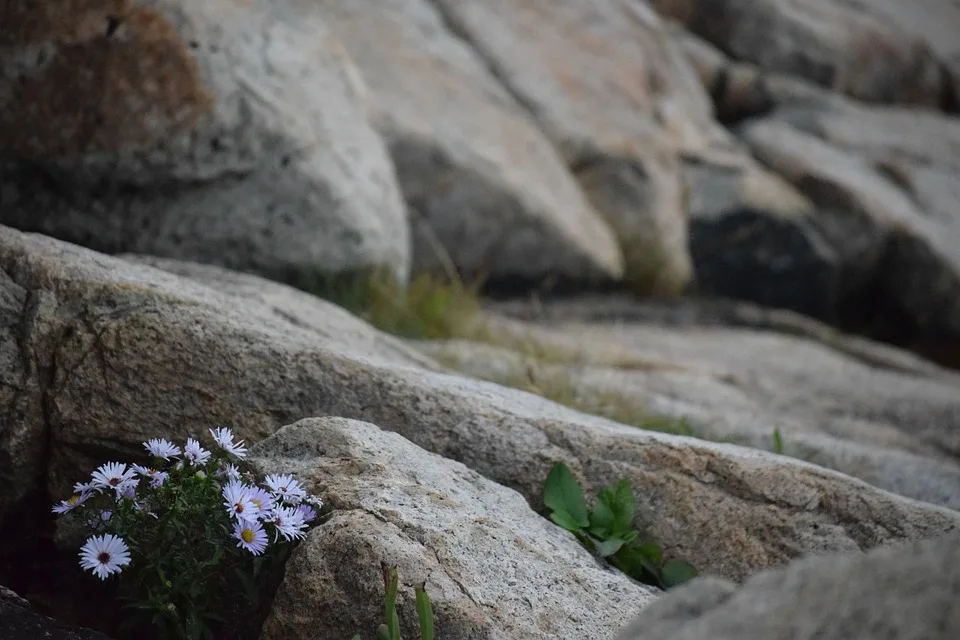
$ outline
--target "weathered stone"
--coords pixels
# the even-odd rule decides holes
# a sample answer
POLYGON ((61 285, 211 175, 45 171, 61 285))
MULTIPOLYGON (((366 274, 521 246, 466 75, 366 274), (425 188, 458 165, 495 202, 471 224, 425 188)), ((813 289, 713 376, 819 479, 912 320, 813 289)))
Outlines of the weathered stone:
MULTIPOLYGON (((632 482, 638 501, 635 525, 662 542, 669 556, 685 556, 704 572, 736 579, 810 551, 869 548, 888 541, 920 539, 958 528, 959 513, 894 495, 833 471, 751 449, 647 432, 567 409, 530 394, 479 381, 429 370, 396 349, 371 355, 369 343, 359 348, 260 302, 264 296, 233 295, 196 281, 50 239, 1 228, 0 265, 8 278, 3 288, 46 303, 37 311, 8 318, 4 325, 16 327, 16 358, 6 403, 19 396, 25 410, 7 415, 0 445, 15 437, 31 442, 11 468, 0 466, 0 479, 7 489, 0 499, 3 510, 47 476, 50 496, 60 496, 101 462, 142 455, 142 440, 160 435, 181 440, 219 424, 233 425, 236 435, 252 443, 301 418, 332 415, 367 421, 397 432, 427 450, 458 461, 494 481, 519 491, 533 506, 541 505, 543 481, 556 460, 566 460, 589 494, 624 477, 632 482), (33 382, 23 372, 26 364, 43 373, 33 382)), ((287 288, 284 294, 300 299, 316 323, 331 305, 287 288)), ((281 286, 261 280, 264 290, 281 286)), ((924 425, 933 437, 939 425, 924 425)))
MULTIPOLYGON (((939 60, 930 49, 921 21, 929 26, 929 19, 913 19, 911 28, 906 28, 871 5, 894 5, 896 0, 871 0, 867 2, 840 0, 721 0, 705 3, 694 0, 647 0, 662 14, 675 19, 735 59, 754 63, 764 70, 801 76, 831 89, 866 101, 889 103, 907 103, 935 107, 943 105, 952 85, 939 60)), ((923 11, 912 4, 910 9, 897 9, 900 14, 923 11)), ((928 0, 926 4, 948 5, 951 0, 928 0)), ((955 42, 948 46, 956 50, 955 42)))
MULTIPOLYGON (((532 370, 535 383, 554 395, 611 408, 613 416, 638 422, 650 416, 683 419, 696 436, 772 450, 774 429, 781 433, 784 453, 858 478, 889 491, 960 510, 960 377, 909 355, 863 340, 846 337, 825 327, 783 322, 765 329, 759 321, 751 331, 696 319, 697 309, 677 310, 683 321, 644 315, 645 305, 630 303, 606 308, 602 300, 585 299, 577 303, 542 303, 538 323, 513 323, 494 318, 490 330, 505 347, 459 342, 418 344, 419 348, 432 357, 470 375, 507 383, 526 383, 532 370)), ((733 324, 747 324, 750 313, 733 324)))
POLYGON ((29 603, 10 590, 0 585, 0 636, 5 640, 35 640, 39 639, 50 640, 110 640, 106 635, 93 630, 68 626, 60 623, 50 618, 31 611, 29 603))
POLYGON ((504 85, 526 106, 558 147, 596 209, 609 221, 619 238, 624 253, 627 280, 637 288, 674 292, 684 289, 691 278, 678 155, 681 149, 700 147, 715 133, 709 100, 683 56, 664 33, 662 23, 646 5, 620 0, 600 0, 593 2, 538 0, 519 3, 506 0, 479 3, 461 0, 434 0, 453 29, 473 45, 504 85))
POLYGON ((410 242, 406 211, 386 148, 367 120, 362 83, 343 48, 317 18, 262 3, 108 0, 80 3, 38 3, 14 0, 0 19, 0 222, 77 242, 108 253, 131 251, 207 262, 287 280, 385 267, 404 280, 409 270, 410 242))
POLYGON ((960 636, 960 610, 955 606, 960 594, 960 538, 952 536, 906 545, 892 545, 863 554, 859 553, 806 558, 781 569, 762 572, 740 586, 714 578, 696 580, 671 592, 647 608, 617 636, 617 640, 735 640, 747 637, 773 640, 951 640, 960 636))
POLYGON ((285 427, 250 450, 250 460, 261 473, 289 473, 304 481, 307 489, 321 496, 333 509, 291 557, 261 639, 313 639, 322 627, 326 638, 351 638, 356 632, 371 633, 383 619, 383 584, 380 574, 381 563, 398 566, 399 583, 398 612, 404 637, 419 637, 412 585, 424 583, 434 609, 436 635, 453 640, 479 638, 609 638, 660 591, 640 584, 609 566, 603 567, 572 536, 533 511, 519 493, 496 484, 458 463, 424 451, 397 434, 382 431, 374 425, 340 418, 304 420, 285 427))
POLYGON ((792 309, 819 318, 832 318, 844 292, 842 288, 846 266, 835 249, 825 240, 817 222, 817 211, 811 202, 786 181, 748 158, 741 158, 731 163, 717 163, 706 156, 701 158, 692 157, 685 163, 684 179, 689 196, 690 252, 695 265, 697 289, 701 293, 754 301, 762 304, 792 309))
POLYGON ((414 233, 414 270, 439 270, 451 262, 468 281, 479 275, 495 280, 518 279, 537 282, 551 275, 579 283, 617 279, 623 274, 622 257, 614 234, 589 204, 562 159, 534 121, 495 78, 474 51, 447 29, 431 0, 359 0, 351 2, 328 0, 298 10, 320 14, 348 49, 371 88, 375 122, 389 146, 411 214, 414 233))
MULTIPOLYGON (((900 339, 930 350, 943 341, 956 347, 960 332, 960 215, 950 220, 937 219, 918 208, 913 200, 870 161, 834 147, 777 119, 745 124, 741 133, 758 158, 792 183, 815 203, 822 212, 818 225, 846 268, 847 280, 843 285, 854 301, 865 296, 879 297, 887 311, 878 321, 888 321, 904 317, 908 328, 882 328, 881 331, 908 331, 900 339)), ((816 118, 815 111, 795 112, 793 119, 816 118)), ((853 309, 846 314, 858 314, 859 310, 853 309)))

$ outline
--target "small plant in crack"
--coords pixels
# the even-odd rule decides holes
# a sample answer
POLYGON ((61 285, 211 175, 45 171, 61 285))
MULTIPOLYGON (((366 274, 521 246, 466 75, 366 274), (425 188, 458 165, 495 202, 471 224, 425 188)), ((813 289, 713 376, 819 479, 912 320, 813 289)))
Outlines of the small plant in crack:
POLYGON ((247 451, 242 441, 236 443, 229 428, 210 429, 214 446, 206 450, 197 439, 188 438, 183 448, 162 438, 143 442, 146 452, 142 465, 108 462, 94 471, 89 481, 74 485, 75 494, 52 507, 54 512, 93 532, 79 552, 80 566, 104 582, 118 577, 119 597, 127 602, 127 612, 118 632, 123 637, 189 640, 237 637, 230 625, 262 606, 262 584, 271 584, 295 544, 304 538, 311 522, 316 520, 323 501, 307 493, 292 476, 280 474, 267 475, 259 486, 253 474, 240 468, 247 451))
MULTIPOLYGON (((385 588, 384 611, 385 622, 380 624, 377 630, 377 640, 401 640, 399 620, 396 607, 396 598, 398 591, 398 572, 396 566, 389 567, 385 563, 381 563, 381 571, 385 588)), ((421 640, 434 640, 434 622, 432 604, 425 588, 425 584, 415 585, 415 605, 418 617, 421 640)), ((351 640, 362 640, 359 634, 351 640)))
POLYGON ((627 575, 642 582, 667 589, 685 582, 697 576, 699 571, 686 560, 678 559, 663 562, 661 546, 654 541, 642 540, 632 524, 635 512, 634 496, 629 481, 624 479, 614 485, 601 490, 592 509, 588 509, 581 487, 566 464, 558 461, 547 476, 544 489, 544 503, 551 512, 550 517, 553 522, 574 534, 584 547, 604 558, 627 575))

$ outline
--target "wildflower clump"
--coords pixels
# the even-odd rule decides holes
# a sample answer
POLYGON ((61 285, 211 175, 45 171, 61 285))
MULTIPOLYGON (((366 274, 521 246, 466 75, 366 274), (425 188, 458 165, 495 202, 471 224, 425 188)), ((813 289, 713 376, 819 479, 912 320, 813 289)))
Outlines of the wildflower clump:
POLYGON ((93 531, 79 552, 79 565, 104 582, 119 573, 121 597, 129 602, 130 614, 123 625, 129 630, 143 624, 156 632, 156 636, 187 639, 214 638, 214 628, 227 622, 225 616, 235 616, 238 608, 257 609, 263 575, 282 564, 292 545, 304 538, 309 526, 316 521, 323 501, 307 492, 291 475, 271 474, 257 484, 252 473, 240 470, 247 451, 242 441, 236 443, 230 428, 209 429, 214 445, 205 449, 197 439, 188 438, 182 448, 162 438, 145 441, 145 464, 107 463, 94 470, 89 481, 75 484, 73 496, 53 506, 53 513, 75 519, 93 531))

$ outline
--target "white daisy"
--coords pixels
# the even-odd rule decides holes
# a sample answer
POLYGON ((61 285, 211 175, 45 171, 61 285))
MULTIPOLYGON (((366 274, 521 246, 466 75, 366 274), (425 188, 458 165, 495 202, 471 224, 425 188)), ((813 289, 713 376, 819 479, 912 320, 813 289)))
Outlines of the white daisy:
POLYGON ((271 520, 276 528, 277 533, 282 534, 287 541, 296 538, 303 538, 305 535, 303 531, 307 526, 304 520, 304 514, 296 508, 280 507, 273 509, 271 520))
POLYGON ((234 534, 238 541, 237 546, 245 549, 249 551, 254 555, 259 555, 265 550, 268 544, 268 538, 266 533, 261 524, 257 521, 250 522, 239 522, 235 525, 234 534))
POLYGON ((184 457, 192 463, 194 464, 201 465, 205 464, 212 457, 210 452, 202 448, 199 442, 192 438, 188 438, 184 450, 184 457))
POLYGON ((74 493, 81 494, 86 493, 90 493, 95 490, 96 487, 94 486, 93 482, 83 483, 79 482, 74 484, 74 493))
POLYGON ((167 460, 173 457, 181 454, 180 448, 165 439, 159 438, 155 438, 143 443, 144 446, 151 455, 167 460))
POLYGON ((79 506, 88 499, 90 495, 90 491, 82 491, 73 495, 69 498, 60 502, 52 507, 52 512, 61 515, 66 513, 79 506))
POLYGON ((238 467, 232 463, 223 463, 221 460, 221 465, 217 472, 217 477, 225 477, 229 480, 235 480, 240 479, 241 473, 238 467))
POLYGON ((135 487, 137 483, 134 469, 128 469, 124 463, 111 462, 103 465, 93 472, 92 485, 95 489, 100 490, 110 488, 114 489, 119 498, 127 489, 131 485, 135 487))
POLYGON ((161 486, 165 482, 169 475, 168 472, 160 471, 156 469, 134 464, 132 467, 137 473, 144 477, 149 478, 151 488, 155 489, 161 486))
POLYGON ((236 443, 233 442, 233 434, 229 428, 222 427, 215 429, 209 429, 217 445, 229 453, 234 455, 241 459, 245 457, 247 452, 246 448, 243 444, 243 440, 236 443))
POLYGON ((288 474, 270 474, 265 477, 264 481, 277 498, 292 504, 299 504, 307 494, 300 484, 288 474))
POLYGON ((273 510, 276 505, 275 499, 272 494, 261 487, 250 487, 248 497, 258 508, 258 515, 262 514, 266 514, 273 510))
POLYGON ((236 518, 240 521, 256 521, 259 514, 259 510, 256 504, 251 498, 251 488, 245 485, 241 481, 232 480, 222 488, 222 493, 224 500, 224 504, 231 516, 236 518))
POLYGON ((101 536, 94 536, 88 539, 81 549, 80 554, 80 564, 82 568, 90 570, 103 581, 111 574, 122 572, 122 567, 128 565, 131 561, 128 547, 122 538, 109 534, 101 536))

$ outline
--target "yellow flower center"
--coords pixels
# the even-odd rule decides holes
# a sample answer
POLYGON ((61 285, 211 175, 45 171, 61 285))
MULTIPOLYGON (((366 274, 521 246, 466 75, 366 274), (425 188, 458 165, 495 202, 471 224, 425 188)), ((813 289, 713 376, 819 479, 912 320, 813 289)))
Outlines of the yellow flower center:
POLYGON ((254 538, 254 533, 252 529, 246 528, 248 529, 243 529, 241 533, 241 537, 243 541, 249 544, 253 542, 254 538))
POLYGON ((67 501, 68 505, 73 505, 77 504, 80 500, 80 496, 78 495, 72 495, 67 501))

